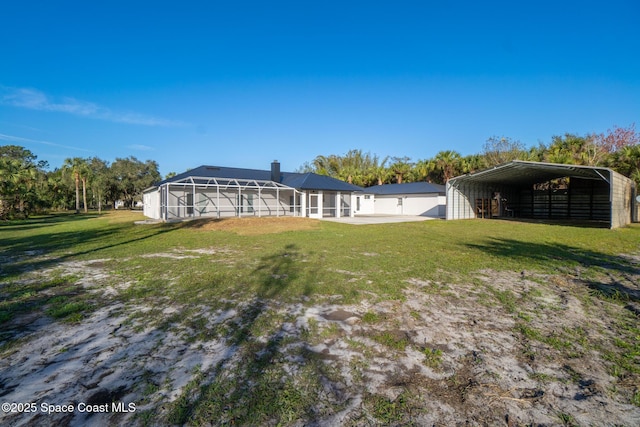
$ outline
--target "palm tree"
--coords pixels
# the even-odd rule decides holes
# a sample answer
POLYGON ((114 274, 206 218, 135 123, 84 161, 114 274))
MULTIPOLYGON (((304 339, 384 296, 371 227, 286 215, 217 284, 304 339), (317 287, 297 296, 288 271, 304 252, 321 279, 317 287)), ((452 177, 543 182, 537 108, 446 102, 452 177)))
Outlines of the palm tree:
POLYGON ((462 173, 472 173, 486 168, 487 166, 484 156, 479 154, 472 154, 474 155, 469 155, 462 158, 462 173))
POLYGON ((313 165, 315 172, 321 175, 325 175, 329 176, 336 177, 339 167, 340 160, 334 155, 327 156, 319 155, 313 161, 313 165))
POLYGON ((387 156, 379 162, 378 156, 373 156, 372 163, 369 169, 368 174, 370 178, 369 181, 369 185, 375 185, 373 184, 381 185, 383 184, 388 174, 388 170, 386 164, 390 158, 387 156))
POLYGON ((0 217, 6 217, 11 215, 16 211, 27 218, 29 212, 28 201, 32 199, 33 191, 37 178, 37 171, 34 165, 18 159, 3 157, 0 163, 0 217))
POLYGON ((555 163, 559 163, 596 166, 604 157, 605 152, 601 148, 596 145, 594 137, 590 136, 584 137, 568 133, 563 136, 554 136, 550 145, 545 155, 545 161, 555 163))
POLYGON ((85 212, 87 212, 86 197, 86 181, 87 165, 85 160, 76 156, 75 158, 66 158, 63 164, 63 171, 71 174, 74 180, 76 196, 75 200, 76 208, 76 213, 80 213, 80 206, 79 187, 80 181, 82 181, 83 187, 83 199, 85 212))
POLYGON ((531 147, 524 157, 524 160, 531 161, 541 162, 545 160, 548 150, 545 144, 541 142, 539 142, 538 146, 531 147))
POLYGON ((51 206, 55 209, 65 209, 69 206, 69 202, 73 197, 70 193, 68 184, 65 177, 65 173, 64 169, 57 169, 52 172, 47 174, 47 181, 48 193, 51 199, 51 206))
POLYGON ((82 183, 83 202, 84 212, 87 213, 88 211, 87 196, 86 192, 88 175, 90 174, 90 170, 87 163, 85 161, 82 166, 80 178, 82 183))
POLYGON ((309 170, 319 174, 334 177, 353 184, 361 186, 369 186, 377 182, 380 183, 384 180, 386 171, 385 164, 389 158, 384 158, 381 163, 378 156, 368 153, 364 153, 359 149, 349 150, 344 156, 334 155, 325 156, 321 155, 317 156, 310 165, 304 167, 304 170, 309 170))
POLYGON ((612 154, 608 161, 609 166, 618 172, 634 180, 640 186, 640 144, 637 145, 629 146, 624 146, 612 154))
POLYGON ((102 204, 106 190, 108 178, 108 166, 106 162, 96 157, 90 159, 89 165, 89 170, 92 177, 90 186, 92 190, 94 199, 97 203, 98 209, 98 213, 101 213, 102 204))
POLYGON ((426 159, 424 160, 420 160, 416 163, 415 168, 415 172, 421 182, 423 180, 430 183, 430 176, 435 169, 436 165, 433 159, 426 159))
POLYGON ((461 155, 456 151, 452 150, 440 151, 442 152, 437 153, 434 159, 438 169, 442 172, 443 185, 450 179, 459 174, 460 166, 461 155))
POLYGON ((396 183, 401 184, 406 176, 411 172, 412 166, 410 162, 410 157, 394 157, 391 159, 395 162, 388 168, 395 174, 396 179, 396 183))
POLYGON ((361 186, 366 185, 367 177, 367 172, 372 162, 370 153, 363 154, 362 150, 356 149, 358 150, 351 150, 344 156, 339 158, 339 165, 340 169, 337 174, 339 178, 353 184, 361 186))

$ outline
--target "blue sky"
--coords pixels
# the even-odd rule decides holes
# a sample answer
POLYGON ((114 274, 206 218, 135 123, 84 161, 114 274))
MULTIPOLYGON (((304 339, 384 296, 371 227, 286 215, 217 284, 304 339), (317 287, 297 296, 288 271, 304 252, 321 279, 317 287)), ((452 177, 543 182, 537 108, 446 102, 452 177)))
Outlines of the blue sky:
POLYGON ((268 169, 271 161, 278 158, 284 171, 291 171, 320 154, 343 154, 354 148, 382 156, 409 156, 414 162, 451 148, 465 155, 481 152, 484 142, 491 136, 507 136, 531 146, 567 132, 582 134, 605 131, 614 126, 640 125, 640 3, 636 1, 401 1, 112 1, 23 1, 5 2, 0 8, 0 144, 22 145, 56 168, 68 157, 98 157, 111 162, 120 157, 157 160, 163 175, 205 164, 268 169))

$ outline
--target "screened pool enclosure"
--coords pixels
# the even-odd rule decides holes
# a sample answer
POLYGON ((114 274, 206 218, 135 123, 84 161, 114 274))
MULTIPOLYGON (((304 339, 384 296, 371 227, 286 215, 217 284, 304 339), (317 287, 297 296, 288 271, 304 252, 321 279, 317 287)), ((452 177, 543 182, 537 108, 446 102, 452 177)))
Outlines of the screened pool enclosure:
POLYGON ((166 221, 178 219, 204 217, 221 218, 225 217, 266 216, 302 216, 303 210, 303 202, 302 193, 294 188, 268 180, 243 179, 188 176, 182 179, 162 184, 154 191, 145 193, 144 198, 145 209, 150 217, 162 219, 166 221))

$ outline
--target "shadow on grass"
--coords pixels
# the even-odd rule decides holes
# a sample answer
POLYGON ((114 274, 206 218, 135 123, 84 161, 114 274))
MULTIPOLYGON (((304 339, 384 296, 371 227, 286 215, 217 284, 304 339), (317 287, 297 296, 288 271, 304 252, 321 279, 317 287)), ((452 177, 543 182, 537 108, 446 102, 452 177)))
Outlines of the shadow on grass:
MULTIPOLYGON (((152 369, 159 367, 160 374, 165 375, 182 362, 182 356, 189 348, 189 344, 184 342, 163 343, 173 322, 182 323, 183 317, 177 315, 139 332, 122 325, 129 320, 127 312, 122 312, 122 300, 128 300, 127 296, 121 295, 113 300, 94 293, 90 289, 76 283, 76 277, 60 275, 52 278, 45 275, 34 280, 4 280, 0 289, 0 351, 3 355, 4 363, 0 364, 0 397, 15 402, 25 401, 34 395, 51 404, 67 405, 73 402, 84 402, 90 405, 107 405, 111 409, 112 402, 140 402, 154 377, 152 369), (158 362, 157 355, 173 358, 167 363, 158 362), (145 369, 137 369, 141 359, 145 369)), ((7 425, 84 425, 88 423, 92 425, 131 424, 131 419, 125 423, 126 411, 110 419, 95 419, 105 414, 81 413, 77 412, 43 415, 39 413, 9 414, 6 420, 7 425)), ((127 238, 86 251, 86 253, 108 246, 117 246, 171 231, 176 227, 162 227, 158 229, 147 228, 144 235, 134 239, 127 238)), ((89 236, 96 240, 117 232, 116 228, 107 232, 81 232, 67 236, 72 240, 89 236)), ((204 364, 208 356, 204 352, 187 353, 191 364, 204 364)), ((36 264, 34 268, 65 259, 67 255, 36 264)), ((134 303, 149 306, 143 295, 135 295, 134 303)), ((160 387, 163 383, 153 383, 153 387, 160 387)), ((77 251, 68 256, 75 256, 83 252, 77 251)), ((56 248, 56 244, 51 244, 48 249, 56 248)), ((135 292, 135 285, 128 288, 135 292)))
POLYGON ((293 317, 298 315, 287 309, 282 310, 279 301, 286 300, 287 290, 304 276, 300 266, 302 255, 296 244, 287 244, 282 249, 261 258, 259 265, 253 271, 253 276, 257 279, 259 286, 253 298, 242 307, 226 337, 226 344, 237 350, 232 353, 238 357, 224 359, 209 375, 214 379, 200 388, 198 398, 194 400, 184 395, 178 405, 174 406, 167 420, 174 424, 182 424, 188 421, 196 424, 231 425, 242 425, 287 424, 294 420, 313 420, 314 408, 318 403, 318 395, 324 375, 321 364, 307 348, 303 338, 298 334, 293 317), (296 354, 296 363, 289 360, 291 348, 296 354))
POLYGON ((36 219, 34 225, 20 225, 24 230, 39 228, 39 230, 27 235, 7 236, 3 235, 3 231, 15 230, 15 226, 0 227, 0 236, 2 240, 2 246, 0 250, 0 277, 6 278, 29 270, 36 271, 76 257, 131 244, 152 238, 183 228, 185 224, 161 224, 153 226, 135 226, 129 222, 124 222, 109 224, 102 224, 96 227, 76 225, 79 221, 88 221, 98 215, 71 215, 61 214, 50 218, 36 219), (69 230, 62 230, 57 227, 50 231, 43 227, 63 224, 68 223, 72 224, 69 230), (39 255, 38 259, 34 261, 33 255, 39 255))
POLYGON ((19 231, 20 230, 28 230, 49 225, 63 223, 69 223, 94 218, 98 218, 103 215, 96 212, 78 214, 67 212, 63 213, 59 213, 34 216, 26 219, 12 220, 2 222, 0 220, 0 231, 5 230, 19 231))
MULTIPOLYGON (((56 404, 65 404, 81 396, 81 401, 97 404, 107 404, 114 400, 126 400, 140 394, 139 384, 144 381, 145 370, 124 371, 129 359, 145 355, 145 366, 156 363, 151 354, 157 350, 172 323, 163 322, 140 334, 131 335, 129 329, 121 339, 117 304, 95 304, 95 298, 85 287, 74 285, 74 279, 66 277, 27 285, 7 277, 6 272, 17 274, 25 269, 38 270, 75 257, 148 239, 182 228, 185 224, 175 224, 136 228, 126 223, 102 224, 98 227, 71 227, 68 231, 60 228, 42 229, 24 237, 19 233, 3 240, 4 251, 0 255, 10 261, 2 266, 4 283, 3 295, 11 297, 10 304, 4 307, 12 315, 0 323, 0 341, 13 341, 16 346, 24 344, 14 339, 19 336, 40 337, 43 330, 49 330, 57 321, 70 321, 70 327, 80 331, 66 347, 42 355, 42 365, 22 369, 19 373, 7 366, 0 369, 0 395, 18 401, 22 397, 19 385, 23 383, 42 384, 52 369, 83 385, 84 389, 73 388, 54 397, 44 390, 42 395, 56 404), (95 358, 100 358, 89 371, 77 367, 95 358), (33 250, 50 257, 29 257, 28 253, 33 250), (114 346, 115 352, 103 353, 108 346, 114 346)), ((315 267, 303 263, 303 255, 296 244, 287 244, 261 257, 249 276, 247 288, 254 290, 248 301, 238 298, 237 315, 220 325, 225 331, 220 337, 226 348, 216 368, 184 379, 197 385, 196 389, 186 386, 178 400, 170 404, 169 422, 179 424, 195 419, 215 424, 231 423, 256 425, 279 420, 285 423, 292 418, 312 419, 312 409, 316 403, 320 382, 315 380, 323 375, 311 351, 300 351, 301 365, 307 368, 312 387, 298 387, 298 376, 283 366, 284 347, 298 344, 302 338, 294 325, 295 311, 278 303, 290 295, 311 294, 313 287, 301 282, 316 275, 315 267)), ((170 321, 182 324, 185 320, 179 312, 170 321)), ((180 356, 188 348, 188 344, 180 344, 180 356)), ((64 424, 70 420, 51 418, 64 424)), ((74 414, 75 420, 84 415, 74 414)), ((240 294, 247 294, 240 286, 240 294)))
POLYGON ((605 297, 616 297, 622 300, 640 300, 640 291, 638 281, 640 274, 640 265, 628 258, 562 244, 551 244, 527 242, 503 238, 492 238, 484 243, 472 244, 467 244, 468 247, 502 258, 506 261, 516 261, 519 265, 540 264, 563 271, 569 271, 585 284, 595 293, 605 297), (580 269, 594 268, 597 273, 607 278, 606 282, 581 277, 580 269), (629 286, 622 282, 628 282, 629 286))
MULTIPOLYGON (((5 231, 14 230, 15 226, 0 227, 0 236, 2 243, 0 250, 0 310, 0 343, 10 339, 21 331, 12 330, 17 326, 11 321, 18 317, 33 316, 37 319, 46 314, 62 320, 80 321, 84 317, 89 315, 99 307, 87 303, 92 297, 83 287, 76 284, 76 277, 57 273, 41 275, 32 279, 21 278, 22 273, 31 271, 39 272, 80 256, 145 240, 178 229, 180 226, 164 226, 143 229, 138 227, 136 235, 129 233, 133 225, 127 222, 89 227, 77 226, 78 222, 94 219, 98 214, 81 215, 61 214, 23 221, 18 227, 37 229, 31 233, 12 235, 8 237, 5 231), (67 223, 72 224, 69 231, 54 226, 67 223)), ((17 325, 18 329, 26 329, 21 325, 17 325)))
MULTIPOLYGON (((166 225, 144 228, 136 228, 136 235, 131 235, 132 224, 124 222, 91 228, 72 227, 72 230, 47 232, 42 228, 30 235, 22 237, 5 237, 0 229, 2 244, 0 251, 0 292, 2 296, 0 303, 0 343, 10 340, 25 327, 18 325, 18 330, 12 330, 17 326, 12 322, 13 318, 34 315, 38 318, 45 314, 53 315, 55 319, 79 321, 101 307, 86 302, 92 298, 84 288, 74 283, 75 277, 54 277, 42 276, 42 279, 24 281, 19 277, 26 271, 41 271, 77 257, 105 250, 124 246, 159 236, 180 229, 182 224, 166 225)), ((40 227, 63 223, 75 223, 93 219, 97 215, 61 215, 33 220, 40 227)))
POLYGON ((589 228, 603 228, 607 229, 610 228, 610 221, 592 220, 566 219, 567 218, 556 219, 546 218, 506 217, 499 217, 499 220, 523 223, 540 224, 553 225, 566 227, 589 228))

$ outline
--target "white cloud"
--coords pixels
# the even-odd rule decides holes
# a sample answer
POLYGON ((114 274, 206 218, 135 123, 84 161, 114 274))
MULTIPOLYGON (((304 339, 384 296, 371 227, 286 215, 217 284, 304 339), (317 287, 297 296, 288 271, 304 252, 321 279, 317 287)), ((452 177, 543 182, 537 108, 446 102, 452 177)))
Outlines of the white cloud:
POLYGON ((92 102, 84 101, 68 97, 64 97, 59 100, 54 99, 42 92, 36 89, 26 88, 16 88, 0 86, 0 104, 16 107, 24 108, 43 111, 60 112, 94 119, 98 119, 113 122, 149 126, 159 126, 168 127, 185 126, 186 122, 174 121, 143 114, 132 112, 118 112, 92 102))
POLYGON ((36 143, 41 144, 63 148, 69 149, 86 152, 92 152, 92 150, 76 147, 64 145, 42 140, 37 140, 15 136, 3 134, 0 133, 0 140, 11 142, 22 143, 36 143))

